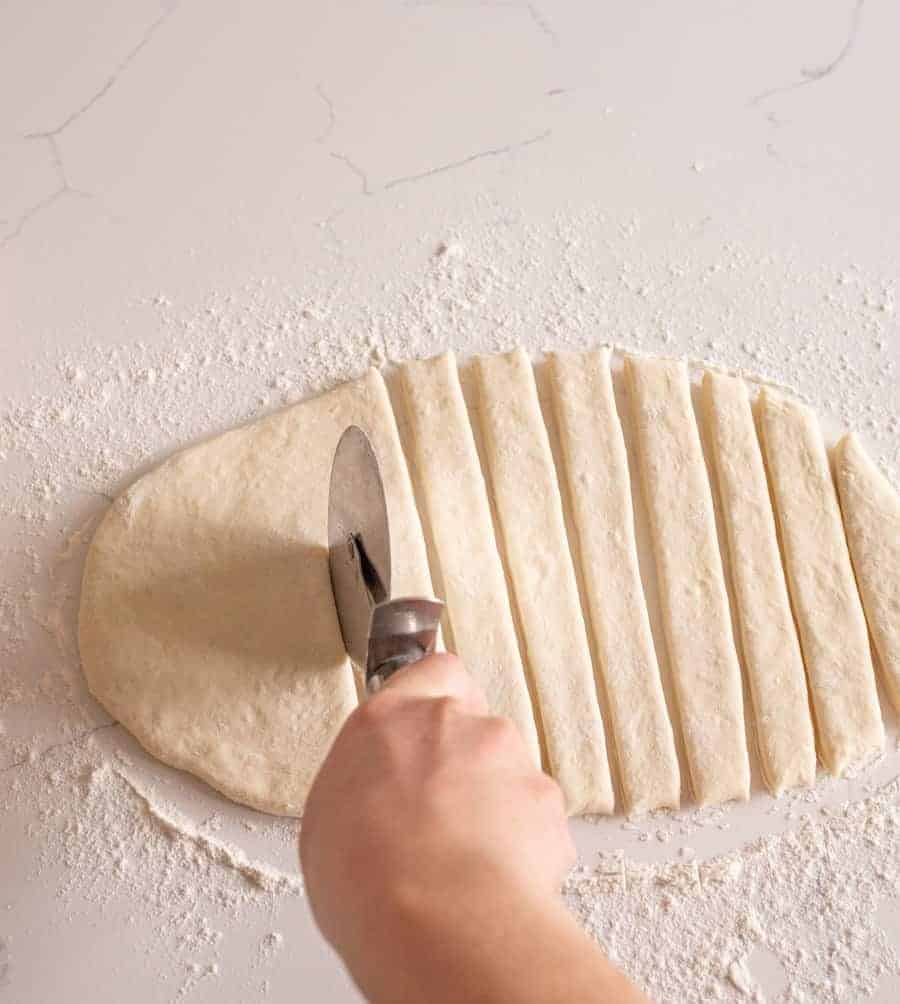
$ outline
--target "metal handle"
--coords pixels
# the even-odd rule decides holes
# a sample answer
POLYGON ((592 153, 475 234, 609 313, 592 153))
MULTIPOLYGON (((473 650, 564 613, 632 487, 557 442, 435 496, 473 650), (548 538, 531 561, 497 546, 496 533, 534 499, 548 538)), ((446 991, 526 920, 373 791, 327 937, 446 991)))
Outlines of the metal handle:
POLYGON ((419 661, 434 652, 440 621, 444 606, 443 602, 417 597, 392 599, 378 604, 372 610, 366 671, 366 689, 369 694, 375 694, 394 672, 403 667, 419 661))

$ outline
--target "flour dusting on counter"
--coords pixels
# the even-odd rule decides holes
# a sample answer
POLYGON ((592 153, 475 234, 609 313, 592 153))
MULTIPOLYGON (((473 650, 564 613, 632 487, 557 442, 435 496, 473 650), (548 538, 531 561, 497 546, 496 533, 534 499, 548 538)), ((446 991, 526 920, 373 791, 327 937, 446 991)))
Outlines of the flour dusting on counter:
POLYGON ((626 968, 656 1001, 710 1000, 767 999, 755 993, 751 964, 755 955, 767 952, 783 969, 785 986, 781 1001, 837 1002, 871 996, 886 977, 900 974, 898 947, 889 944, 879 919, 879 909, 900 897, 900 780, 895 779, 861 802, 805 813, 795 828, 779 835, 763 837, 726 855, 704 861, 686 855, 662 864, 633 863, 620 853, 602 857, 597 865, 578 867, 569 880, 565 894, 576 915, 614 960, 626 968))
MULTIPOLYGON (((896 485, 900 468, 900 423, 891 397, 899 360, 894 274, 868 274, 849 261, 804 268, 794 259, 728 241, 694 243, 698 222, 650 223, 601 208, 559 215, 553 226, 535 226, 511 213, 500 223, 464 223, 424 237, 403 272, 393 272, 365 302, 352 296, 353 276, 320 273, 300 278, 291 289, 262 277, 184 308, 162 292, 133 304, 134 318, 161 330, 154 343, 97 344, 87 335, 82 350, 47 354, 31 364, 37 393, 7 404, 0 415, 0 518, 18 543, 4 554, 5 576, 0 588, 0 814, 28 832, 31 879, 58 891, 60 926, 89 921, 96 911, 116 911, 126 932, 136 928, 135 903, 152 916, 158 944, 130 943, 127 951, 147 954, 150 977, 170 979, 159 999, 184 1000, 228 975, 228 934, 248 912, 263 913, 269 930, 245 985, 247 999, 267 993, 269 968, 292 938, 283 910, 302 895, 292 824, 242 813, 210 793, 215 812, 195 817, 196 787, 183 791, 165 768, 146 760, 89 697, 79 671, 75 630, 81 562, 98 517, 136 475, 191 441, 290 403, 381 364, 432 354, 452 345, 461 356, 523 344, 535 351, 611 343, 654 354, 678 354, 794 387, 830 420, 858 428, 896 485)), ((762 1000, 754 972, 761 956, 784 969, 784 1001, 863 999, 900 970, 896 947, 887 944, 878 913, 900 899, 900 791, 890 755, 878 791, 847 791, 837 806, 791 798, 771 803, 773 833, 744 838, 734 825, 727 854, 693 853, 684 840, 728 829, 738 817, 729 809, 599 823, 621 850, 583 863, 567 883, 567 901, 589 932, 661 1002, 762 1000), (641 847, 654 847, 663 861, 644 861, 641 847)), ((7 947, 14 973, 16 936, 7 947)))

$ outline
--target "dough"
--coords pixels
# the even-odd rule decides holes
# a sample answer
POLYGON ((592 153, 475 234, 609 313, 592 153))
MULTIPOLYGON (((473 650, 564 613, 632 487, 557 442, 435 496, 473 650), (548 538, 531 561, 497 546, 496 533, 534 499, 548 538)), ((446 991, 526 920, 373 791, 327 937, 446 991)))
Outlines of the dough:
POLYGON ((746 744, 740 669, 735 649, 711 495, 697 426, 693 414, 687 368, 682 362, 626 356, 625 363, 632 403, 645 497, 650 516, 661 603, 693 792, 701 805, 748 798, 750 777, 746 744))
POLYGON ((815 741, 803 661, 784 576, 765 471, 746 385, 741 380, 707 371, 703 384, 704 413, 711 443, 731 561, 730 565, 746 671, 754 710, 761 767, 767 785, 776 795, 791 787, 814 784, 816 767, 815 741))
POLYGON ((787 575, 810 687, 822 761, 832 774, 841 775, 851 763, 880 750, 885 742, 866 625, 847 548, 838 501, 824 445, 815 415, 803 405, 767 388, 760 396, 760 415, 764 449, 784 553, 787 575))
MULTIPOLYGON (((78 628, 83 667, 91 692, 149 751, 170 765, 190 771, 236 801, 278 814, 300 815, 310 784, 338 729, 357 702, 357 686, 340 638, 327 564, 327 479, 338 437, 351 422, 367 430, 381 463, 391 520, 394 595, 433 593, 424 540, 389 398, 381 376, 374 370, 358 381, 177 454, 130 487, 111 507, 94 536, 85 566, 78 628)), ((520 351, 476 360, 480 423, 499 531, 495 540, 487 491, 452 355, 403 367, 402 378, 412 430, 412 447, 457 647, 488 693, 493 708, 515 720, 537 758, 539 734, 571 813, 612 812, 614 799, 597 689, 554 463, 528 356, 520 351)), ((810 411, 768 389, 761 397, 761 427, 800 645, 798 651, 746 389, 740 381, 708 373, 704 398, 732 560, 739 617, 767 784, 775 791, 813 780, 813 740, 799 657, 805 661, 823 762, 834 773, 883 746, 884 736, 866 627, 820 432, 810 411)), ((701 804, 748 796, 749 775, 740 680, 708 482, 685 367, 673 361, 625 359, 668 644, 692 785, 701 804)), ((628 465, 605 351, 551 358, 551 380, 590 617, 597 643, 601 692, 609 702, 627 810, 678 804, 679 776, 636 557, 628 465)), ((851 435, 837 449, 836 472, 852 558, 891 697, 900 706, 900 500, 851 435)))
POLYGON ((477 363, 481 417, 488 467, 525 643, 527 663, 533 678, 551 772, 563 789, 569 813, 612 812, 614 798, 591 659, 572 561, 568 548, 562 506, 547 432, 543 422, 530 360, 521 349, 507 355, 479 357, 477 363))
POLYGON ((488 496, 452 352, 439 357, 402 366, 401 374, 413 444, 414 468, 444 589, 452 635, 457 653, 484 689, 491 709, 514 720, 539 763, 540 747, 501 562, 495 540, 488 496))
POLYGON ((879 659, 885 686, 896 711, 900 715, 900 497, 885 477, 867 456, 858 438, 851 434, 842 439, 836 451, 836 473, 844 524, 852 560, 869 627, 879 659))
POLYGON ((356 423, 369 433, 381 464, 390 511, 394 592, 432 594, 425 547, 390 404, 381 376, 372 370, 365 378, 179 453, 134 484, 108 511, 92 542, 84 574, 78 635, 84 669, 92 693, 151 753, 172 766, 188 770, 236 801, 273 813, 299 815, 314 774, 343 721, 357 701, 354 679, 343 649, 330 587, 326 541, 328 478, 336 442, 347 424, 356 423))
POLYGON ((637 559, 628 460, 616 406, 610 370, 610 349, 596 352, 550 356, 552 391, 585 584, 586 599, 600 661, 603 689, 609 706, 626 811, 637 812, 679 804, 680 775, 672 730, 666 707, 637 559))

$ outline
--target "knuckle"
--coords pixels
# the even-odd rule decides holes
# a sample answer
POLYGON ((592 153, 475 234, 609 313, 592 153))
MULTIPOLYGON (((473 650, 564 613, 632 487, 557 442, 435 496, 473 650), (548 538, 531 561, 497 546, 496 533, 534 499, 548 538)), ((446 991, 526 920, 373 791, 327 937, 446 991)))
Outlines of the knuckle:
POLYGON ((383 727, 387 719, 394 710, 396 703, 388 693, 383 693, 360 704, 352 713, 347 724, 352 728, 375 729, 383 727))
POLYGON ((439 653, 429 657, 427 671, 434 688, 438 691, 454 695, 459 699, 477 704, 482 696, 480 689, 471 675, 458 657, 450 653, 439 653))
POLYGON ((384 701, 372 699, 357 706, 346 720, 334 742, 326 764, 336 755, 339 761, 363 744, 370 744, 373 749, 381 749, 386 745, 394 730, 392 726, 397 707, 397 701, 384 701))
POLYGON ((454 656, 448 653, 439 653, 430 657, 428 671, 432 678, 437 689, 451 693, 455 693, 458 689, 459 682, 464 671, 461 662, 454 656))
POLYGON ((462 710, 460 701, 456 698, 451 696, 444 696, 433 699, 430 703, 431 715, 435 724, 441 729, 448 728, 457 720, 462 710))
POLYGON ((480 726, 481 742, 485 748, 492 751, 511 750, 521 744, 517 728, 510 719, 498 716, 488 716, 483 719, 480 726))
POLYGON ((463 670, 462 662, 457 656, 449 652, 438 652, 428 656, 429 666, 436 672, 440 672, 449 675, 456 675, 463 670))
POLYGON ((564 813, 565 800, 561 789, 557 782, 548 775, 537 771, 530 782, 532 796, 539 802, 551 809, 558 809, 559 813, 564 813))
POLYGON ((509 718, 501 716, 491 716, 487 718, 486 725, 492 735, 499 741, 507 742, 518 740, 518 731, 516 727, 509 718))

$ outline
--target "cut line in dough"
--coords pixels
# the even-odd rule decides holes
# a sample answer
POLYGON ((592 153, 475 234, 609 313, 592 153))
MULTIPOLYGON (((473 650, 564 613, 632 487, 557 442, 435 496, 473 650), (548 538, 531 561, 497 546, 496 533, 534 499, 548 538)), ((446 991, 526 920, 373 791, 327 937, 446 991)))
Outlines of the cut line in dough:
POLYGON ((803 661, 787 589, 765 471, 746 385, 739 379, 707 371, 703 381, 703 412, 709 433, 730 556, 731 577, 734 589, 744 662, 754 712, 761 767, 767 786, 776 795, 789 788, 814 784, 816 768, 815 740, 803 661))
POLYGON ((833 775, 841 776, 850 765, 883 749, 884 731, 878 700, 867 628, 849 556, 838 501, 820 428, 814 414, 802 404, 766 388, 761 392, 759 408, 763 443, 784 554, 786 571, 808 677, 822 762, 833 775))
POLYGON ((900 715, 900 495, 866 454, 857 436, 849 434, 840 441, 836 450, 835 469, 845 530, 862 601, 887 691, 896 712, 900 715))
POLYGON ((632 813, 679 805, 680 776, 672 729, 667 712, 638 564, 628 461, 616 406, 610 370, 610 349, 595 352, 550 355, 551 385, 590 618, 598 654, 602 689, 609 707, 626 811, 632 813))
POLYGON ((432 544, 439 567, 456 652, 485 691, 491 710, 515 721, 535 760, 540 763, 540 747, 501 562, 494 535, 488 496, 452 352, 442 356, 401 366, 401 376, 415 460, 413 468, 430 527, 432 544))
POLYGON ((561 501, 548 436, 542 416, 530 360, 521 349, 506 355, 477 358, 476 365, 482 426, 490 479, 508 560, 514 602, 518 605, 526 649, 526 662, 533 679, 551 771, 563 790, 570 814, 612 812, 614 800, 603 727, 573 564, 569 553, 561 501))
POLYGON ((687 366, 677 361, 627 356, 625 362, 646 504, 650 518, 662 612, 693 791, 701 806, 749 797, 749 759, 746 745, 741 676, 734 641, 711 494, 699 434, 693 412, 687 366))

